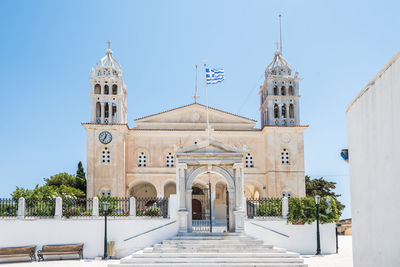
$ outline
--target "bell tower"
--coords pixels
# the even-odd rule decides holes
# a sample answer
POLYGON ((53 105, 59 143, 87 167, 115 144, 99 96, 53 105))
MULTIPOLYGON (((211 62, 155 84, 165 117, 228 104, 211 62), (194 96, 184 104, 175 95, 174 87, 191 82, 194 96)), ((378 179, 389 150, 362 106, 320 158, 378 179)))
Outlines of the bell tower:
POLYGON ((261 103, 260 109, 261 115, 261 128, 265 126, 295 126, 300 124, 299 109, 299 102, 300 98, 299 91, 299 79, 297 70, 293 76, 291 65, 283 58, 281 50, 279 50, 277 45, 277 50, 275 51, 273 60, 269 64, 265 72, 265 80, 259 91, 261 103))
POLYGON ((125 85, 122 78, 122 70, 120 65, 113 56, 113 52, 110 48, 111 41, 108 41, 108 49, 106 50, 106 54, 96 65, 96 69, 91 69, 90 88, 91 116, 90 121, 91 123, 102 124, 126 124, 126 114, 127 110, 126 103, 126 94, 127 96, 125 85))

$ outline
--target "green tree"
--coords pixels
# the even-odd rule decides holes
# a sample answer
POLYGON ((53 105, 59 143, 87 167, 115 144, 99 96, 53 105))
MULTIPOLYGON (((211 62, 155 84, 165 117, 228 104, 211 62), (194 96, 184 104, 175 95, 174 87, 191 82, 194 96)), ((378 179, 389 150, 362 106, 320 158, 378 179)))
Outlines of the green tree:
POLYGON ((51 178, 44 178, 45 184, 41 186, 36 185, 34 189, 26 189, 21 187, 17 187, 15 191, 11 195, 14 200, 16 200, 21 197, 23 197, 26 199, 42 199, 58 197, 66 198, 70 197, 75 198, 86 198, 86 184, 85 173, 81 163, 79 161, 77 171, 77 176, 74 176, 67 173, 59 173, 49 177, 51 178))
POLYGON ((339 216, 341 216, 342 212, 345 207, 345 205, 341 203, 338 199, 341 195, 339 194, 335 194, 334 189, 336 189, 336 182, 331 182, 327 181, 322 177, 314 179, 312 179, 308 176, 305 176, 306 192, 306 196, 309 197, 313 197, 316 195, 320 195, 321 197, 330 196, 335 200, 338 211, 339 216))

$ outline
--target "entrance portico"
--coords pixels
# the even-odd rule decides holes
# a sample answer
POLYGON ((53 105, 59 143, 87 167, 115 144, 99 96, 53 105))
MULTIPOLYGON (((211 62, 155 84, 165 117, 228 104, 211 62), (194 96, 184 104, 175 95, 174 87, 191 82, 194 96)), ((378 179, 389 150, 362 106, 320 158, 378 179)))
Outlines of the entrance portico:
POLYGON ((221 143, 214 140, 207 140, 197 144, 175 151, 177 162, 176 180, 177 182, 177 191, 179 202, 178 218, 179 224, 179 232, 192 232, 192 188, 194 180, 198 177, 204 174, 210 173, 221 177, 225 180, 229 197, 227 204, 229 208, 227 214, 229 225, 229 231, 234 232, 242 232, 244 228, 245 205, 244 196, 243 157, 245 153, 232 146, 221 143))

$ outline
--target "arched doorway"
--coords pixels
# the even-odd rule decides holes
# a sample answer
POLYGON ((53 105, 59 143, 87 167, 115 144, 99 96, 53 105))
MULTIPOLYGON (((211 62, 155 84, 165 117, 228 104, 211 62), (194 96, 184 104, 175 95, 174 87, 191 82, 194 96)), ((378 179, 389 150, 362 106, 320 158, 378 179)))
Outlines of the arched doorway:
POLYGON ((176 186, 175 182, 169 182, 164 185, 164 198, 169 198, 171 194, 176 194, 176 186))
MULTIPOLYGON (((194 204, 192 200, 192 196, 194 181, 204 175, 208 176, 209 174, 217 177, 226 184, 227 193, 226 198, 227 210, 226 215, 229 219, 229 231, 234 232, 242 232, 244 229, 245 205, 244 201, 243 166, 243 162, 244 152, 234 147, 214 140, 210 139, 185 148, 175 151, 177 162, 177 177, 179 204, 178 216, 177 220, 179 224, 179 232, 192 232, 193 218, 192 212, 194 204)), ((215 188, 211 187, 211 193, 209 198, 212 199, 216 197, 215 188)), ((205 209, 204 204, 202 204, 202 215, 203 219, 205 209)), ((212 211, 212 202, 210 202, 211 209, 212 211)), ((208 179, 205 184, 209 184, 208 179)), ((217 185, 214 181, 213 185, 217 185)))
POLYGON ((192 220, 202 220, 203 216, 202 209, 202 204, 200 200, 196 199, 192 199, 192 220))

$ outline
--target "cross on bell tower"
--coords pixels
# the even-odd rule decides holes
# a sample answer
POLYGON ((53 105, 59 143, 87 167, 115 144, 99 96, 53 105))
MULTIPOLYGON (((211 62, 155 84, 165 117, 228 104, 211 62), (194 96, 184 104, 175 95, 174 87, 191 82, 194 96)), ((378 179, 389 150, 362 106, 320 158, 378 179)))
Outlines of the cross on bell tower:
POLYGON ((91 122, 98 124, 126 124, 126 88, 122 76, 122 70, 120 65, 117 60, 113 56, 113 51, 110 49, 111 41, 107 41, 107 47, 106 54, 96 65, 96 71, 92 67, 90 82, 91 87, 90 91, 91 107, 91 122))

